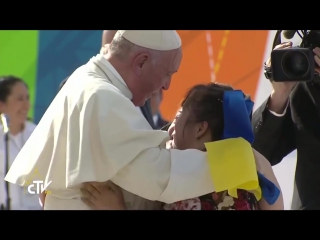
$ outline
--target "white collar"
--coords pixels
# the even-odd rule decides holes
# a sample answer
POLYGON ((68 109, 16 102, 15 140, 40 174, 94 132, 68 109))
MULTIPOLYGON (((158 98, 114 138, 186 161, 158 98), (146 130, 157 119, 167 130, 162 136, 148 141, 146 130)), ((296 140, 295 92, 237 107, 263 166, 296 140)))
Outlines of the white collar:
POLYGON ((127 86, 125 82, 121 76, 108 60, 103 57, 103 55, 99 54, 98 53, 95 57, 91 58, 90 62, 92 62, 97 65, 100 69, 101 70, 106 74, 108 78, 114 86, 120 90, 125 96, 131 100, 133 96, 131 92, 127 86))

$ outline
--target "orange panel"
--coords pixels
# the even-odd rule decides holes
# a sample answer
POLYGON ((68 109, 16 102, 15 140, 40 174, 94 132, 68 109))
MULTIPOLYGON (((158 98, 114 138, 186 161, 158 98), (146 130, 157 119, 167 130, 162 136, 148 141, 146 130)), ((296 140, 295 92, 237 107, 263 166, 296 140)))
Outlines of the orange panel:
POLYGON ((207 83, 211 81, 211 74, 215 72, 216 81, 231 84, 234 88, 243 90, 244 92, 254 97, 257 85, 263 60, 264 52, 267 39, 268 31, 255 30, 245 31, 234 30, 230 31, 216 30, 212 31, 196 30, 198 31, 186 30, 178 32, 182 40, 183 50, 183 60, 179 72, 174 75, 171 86, 169 91, 164 91, 164 99, 161 106, 161 112, 164 118, 169 120, 173 118, 181 100, 188 89, 196 84, 203 83, 207 83), (210 67, 209 49, 211 45, 212 48, 213 60, 215 68, 210 67), (212 40, 208 42, 208 32, 212 40))
MULTIPOLYGON (((210 69, 208 55, 208 50, 206 36, 206 31, 200 30, 202 31, 177 31, 181 37, 183 46, 183 59, 179 71, 174 76, 169 91, 164 91, 164 100, 161 106, 161 112, 164 118, 168 119, 172 119, 174 116, 181 100, 187 90, 196 84, 202 83, 206 83, 210 81, 210 69)), ((222 37, 223 32, 218 30, 214 41, 217 46, 219 45, 222 37)))
POLYGON ((262 66, 264 54, 268 33, 266 30, 255 30, 245 31, 235 30, 230 32, 221 62, 220 70, 217 74, 217 80, 232 85, 235 89, 240 89, 246 93, 254 97, 262 66))

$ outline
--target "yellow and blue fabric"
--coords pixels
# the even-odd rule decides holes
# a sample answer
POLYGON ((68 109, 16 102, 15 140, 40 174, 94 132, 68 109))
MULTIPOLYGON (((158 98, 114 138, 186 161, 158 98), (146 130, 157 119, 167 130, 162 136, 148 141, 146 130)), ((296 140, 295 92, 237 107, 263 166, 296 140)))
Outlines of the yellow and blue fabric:
POLYGON ((207 151, 210 170, 216 192, 227 191, 230 196, 237 198, 237 190, 242 189, 252 192, 259 201, 263 197, 271 206, 279 198, 280 191, 275 184, 274 184, 257 171, 254 157, 251 145, 254 139, 254 134, 252 129, 251 120, 252 112, 254 103, 250 99, 246 99, 242 91, 236 90, 224 91, 223 101, 224 125, 223 140, 205 143, 207 151))

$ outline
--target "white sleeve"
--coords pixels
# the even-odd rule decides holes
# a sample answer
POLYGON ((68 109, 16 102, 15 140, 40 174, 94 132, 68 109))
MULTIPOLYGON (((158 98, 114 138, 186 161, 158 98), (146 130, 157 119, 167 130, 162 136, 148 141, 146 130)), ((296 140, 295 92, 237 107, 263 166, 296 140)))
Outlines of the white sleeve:
POLYGON ((114 99, 113 107, 106 115, 104 111, 100 111, 99 120, 99 133, 103 152, 105 157, 99 160, 104 162, 104 166, 108 173, 108 178, 124 189, 130 192, 150 200, 156 200, 167 203, 172 203, 180 200, 192 198, 207 194, 214 191, 213 183, 211 178, 207 161, 207 156, 205 152, 190 149, 182 151, 178 150, 166 150, 165 144, 169 137, 167 132, 152 129, 147 121, 136 109, 130 100, 121 96, 114 99))
POLYGON ((289 105, 289 100, 288 100, 285 108, 283 113, 281 114, 279 114, 275 112, 268 109, 270 113, 274 115, 275 116, 279 117, 283 117, 286 113, 287 109, 289 105))

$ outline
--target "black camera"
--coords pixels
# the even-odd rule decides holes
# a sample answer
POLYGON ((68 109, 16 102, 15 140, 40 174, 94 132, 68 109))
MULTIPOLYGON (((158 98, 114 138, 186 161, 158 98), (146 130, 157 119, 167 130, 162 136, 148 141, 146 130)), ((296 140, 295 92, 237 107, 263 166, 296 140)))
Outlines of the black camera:
MULTIPOLYGON (((320 47, 320 30, 284 30, 284 36, 288 39, 292 39, 295 34, 298 33, 302 40, 299 46, 288 49, 276 49, 272 51, 271 56, 271 64, 272 80, 276 82, 297 81, 319 81, 319 74, 315 71, 316 65, 314 58, 314 54, 312 50, 316 47, 320 47)), ((281 42, 280 34, 283 30, 278 30, 278 34, 275 38, 279 37, 281 42)))

